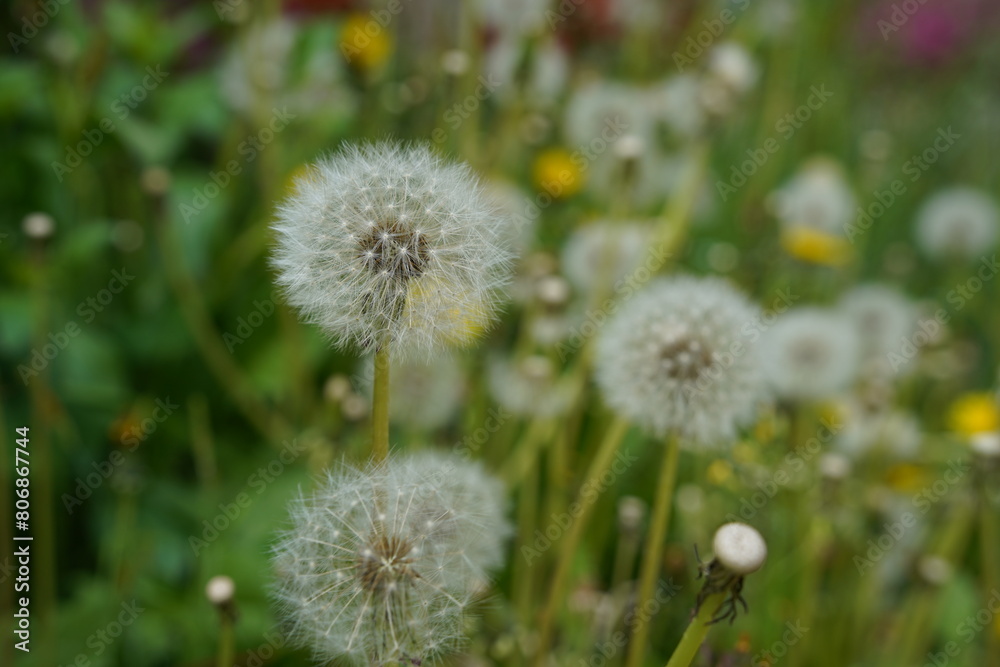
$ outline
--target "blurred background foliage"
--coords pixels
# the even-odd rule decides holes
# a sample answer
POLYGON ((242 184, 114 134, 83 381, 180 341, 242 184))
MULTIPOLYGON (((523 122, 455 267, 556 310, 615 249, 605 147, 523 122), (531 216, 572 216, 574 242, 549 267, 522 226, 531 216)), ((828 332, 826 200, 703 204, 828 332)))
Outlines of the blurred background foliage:
MULTIPOLYGON (((317 328, 301 324, 275 292, 266 260, 273 210, 306 164, 347 140, 388 137, 430 142, 444 154, 470 162, 489 183, 514 191, 515 202, 538 202, 553 174, 569 179, 530 226, 516 289, 522 288, 585 221, 613 216, 653 219, 684 190, 684 174, 707 155, 707 176, 692 197, 690 230, 676 242, 669 265, 698 273, 724 273, 767 306, 775 291, 788 286, 806 303, 828 303, 860 280, 892 282, 932 312, 975 268, 933 263, 914 250, 911 227, 918 205, 939 187, 961 183, 996 192, 1000 102, 997 11, 986 2, 927 2, 894 29, 892 2, 655 2, 617 0, 552 3, 507 3, 416 0, 368 5, 347 0, 144 2, 8 2, 0 20, 9 45, 0 58, 0 100, 5 164, 0 182, 0 351, 4 441, 26 424, 32 436, 34 650, 16 664, 193 665, 213 664, 219 622, 203 591, 209 577, 226 573, 237 583, 239 665, 249 665, 278 627, 269 607, 267 553, 288 499, 326 466, 364 456, 368 426, 364 384, 344 381, 364 371, 355 357, 332 351, 317 328), (597 80, 648 88, 707 67, 706 41, 737 41, 751 54, 760 74, 751 92, 691 134, 665 123, 654 134, 662 151, 676 159, 649 196, 622 196, 609 172, 576 169, 566 109, 575 91, 597 80), (839 259, 788 246, 776 224, 768 196, 818 154, 839 164, 863 208, 901 177, 906 191, 839 259), (729 197, 717 187, 772 136, 779 148, 729 197), (915 181, 902 170, 948 127, 960 137, 915 181), (833 95, 788 137, 776 124, 801 107, 819 86, 833 95), (96 637, 131 599, 144 609, 120 639, 106 643, 96 637), (382 15, 391 18, 363 44, 351 37, 382 15), (722 11, 735 17, 713 34, 722 11), (650 5, 649 21, 631 18, 650 5)), ((940 466, 963 453, 946 408, 965 393, 996 386, 1000 319, 995 280, 949 321, 949 336, 921 354, 925 370, 901 381, 897 401, 919 418, 925 442, 918 458, 871 460, 838 484, 800 479, 766 507, 771 566, 748 583, 751 614, 717 630, 711 664, 747 664, 799 615, 799 574, 812 558, 824 563, 806 649, 790 652, 788 664, 893 664, 877 651, 899 611, 925 604, 926 636, 910 638, 928 651, 954 638, 962 619, 983 606, 982 532, 952 534, 974 520, 961 496, 934 506, 919 535, 891 554, 895 568, 880 567, 879 584, 859 592, 851 556, 864 551, 895 507, 936 479, 940 466), (956 575, 937 588, 914 574, 915 555, 947 550, 956 575), (803 523, 798 500, 810 491, 822 495, 823 512, 803 523)), ((665 566, 681 597, 654 619, 653 653, 662 665, 683 629, 697 585, 691 543, 706 544, 715 528, 788 453, 787 424, 778 413, 726 455, 695 451, 682 459, 682 489, 665 566)), ((563 664, 598 664, 584 648, 617 622, 595 599, 620 609, 623 593, 607 590, 623 541, 617 505, 622 496, 652 497, 652 476, 644 464, 629 469, 600 500, 562 623, 563 664)), ((513 349, 536 312, 532 300, 519 299, 478 349, 460 354, 462 413, 431 429, 396 424, 394 441, 458 447, 497 405, 480 379, 490 357, 513 349)), ((513 574, 507 571, 473 625, 471 648, 455 664, 523 664, 532 621, 508 603, 513 574)), ((476 453, 496 468, 534 420, 515 414, 476 453)), ((608 418, 592 396, 581 419, 580 461, 608 418)), ((957 664, 985 664, 987 636, 1000 634, 999 624, 962 652, 957 664)), ((658 444, 632 432, 625 447, 642 458, 656 457, 658 444)), ((308 656, 280 648, 265 664, 308 664, 308 656)), ((9 544, 12 493, 4 493, 2 543, 9 544)), ((6 625, 14 598, 6 568, 2 600, 6 625)), ((966 418, 992 424, 989 399, 966 418)), ((568 499, 583 473, 556 482, 568 499)), ((9 448, 0 469, 9 488, 12 476, 9 448)), ((6 631, 0 661, 15 659, 6 631)))

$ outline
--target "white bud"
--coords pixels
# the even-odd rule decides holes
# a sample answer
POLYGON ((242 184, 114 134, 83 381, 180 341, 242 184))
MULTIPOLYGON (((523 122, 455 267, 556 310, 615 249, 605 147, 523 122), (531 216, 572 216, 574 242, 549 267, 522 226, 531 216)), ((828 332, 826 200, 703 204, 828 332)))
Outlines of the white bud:
POLYGON ((971 436, 971 447, 974 452, 979 455, 988 458, 996 458, 1000 457, 1000 432, 987 432, 977 433, 971 436))
POLYGON ((233 581, 230 577, 223 575, 213 577, 208 582, 205 590, 206 596, 211 603, 215 605, 223 605, 232 601, 235 593, 235 585, 233 581))
POLYGON ((722 525, 716 532, 713 541, 713 549, 715 557, 727 570, 739 575, 745 575, 760 569, 767 557, 767 548, 763 537, 757 530, 746 524, 736 522, 722 525))
POLYGON ((39 240, 43 240, 48 238, 53 234, 55 226, 53 218, 46 213, 38 212, 27 215, 22 222, 22 227, 23 231, 28 237, 39 240))

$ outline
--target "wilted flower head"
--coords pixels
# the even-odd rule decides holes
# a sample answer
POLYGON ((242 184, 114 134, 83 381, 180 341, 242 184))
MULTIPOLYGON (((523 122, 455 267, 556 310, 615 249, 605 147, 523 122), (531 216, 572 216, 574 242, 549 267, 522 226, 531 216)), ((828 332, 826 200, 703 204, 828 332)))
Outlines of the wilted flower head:
POLYGON ((274 228, 279 238, 273 262, 289 301, 343 345, 354 345, 367 352, 386 341, 392 351, 429 353, 445 345, 465 343, 481 332, 492 315, 499 291, 506 281, 510 259, 506 246, 506 219, 495 210, 466 166, 445 164, 424 147, 411 148, 385 143, 350 147, 317 163, 306 176, 296 181, 296 191, 283 204, 274 228))
POLYGON ((283 611, 293 643, 312 649, 317 659, 325 663, 340 656, 358 665, 418 664, 450 650, 461 640, 464 612, 489 581, 487 572, 501 563, 508 526, 503 516, 503 489, 477 465, 435 453, 397 458, 363 469, 346 468, 330 474, 313 494, 296 499, 290 509, 292 525, 275 548, 274 563, 278 577, 274 593, 283 611))
POLYGON ((938 259, 952 258, 973 259, 990 250, 996 245, 1000 231, 997 206, 987 194, 971 187, 953 187, 939 192, 932 196, 922 205, 916 220, 916 236, 919 245, 928 256, 938 259))
POLYGON ((767 373, 775 392, 783 398, 790 400, 811 400, 827 398, 847 387, 856 378, 860 357, 860 342, 858 333, 847 318, 835 312, 813 307, 809 307, 787 312, 762 336, 762 352, 767 373))
POLYGON ((600 334, 595 360, 597 381, 607 404, 623 416, 661 435, 671 429, 687 441, 699 444, 715 444, 734 438, 738 427, 750 421, 767 392, 751 333, 760 311, 723 279, 680 277, 655 281, 625 304, 600 334))

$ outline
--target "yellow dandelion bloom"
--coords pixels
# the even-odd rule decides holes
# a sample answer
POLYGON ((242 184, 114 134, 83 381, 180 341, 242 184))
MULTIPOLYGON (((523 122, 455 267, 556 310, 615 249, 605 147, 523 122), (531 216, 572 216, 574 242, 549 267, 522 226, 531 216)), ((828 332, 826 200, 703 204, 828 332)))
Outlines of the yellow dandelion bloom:
POLYGON ((923 468, 913 464, 901 463, 888 468, 885 474, 885 481, 888 486, 895 491, 903 493, 907 493, 916 491, 924 486, 927 480, 927 476, 923 468))
POLYGON ((950 429, 956 433, 967 436, 1000 429, 1000 408, 994 395, 988 392, 965 393, 954 401, 949 410, 948 421, 950 429))
POLYGON ((803 226, 794 226, 782 231, 780 240, 782 247, 787 254, 800 261, 827 266, 841 266, 845 264, 851 259, 852 251, 851 244, 842 236, 803 226))
POLYGON ((349 64, 368 70, 377 68, 384 64, 393 50, 393 40, 386 27, 382 26, 367 13, 356 12, 349 15, 342 28, 340 35, 340 50, 349 64))
POLYGON ((708 466, 706 478, 712 483, 718 485, 725 483, 732 476, 732 466, 726 461, 722 459, 717 459, 708 466))
POLYGON ((537 187, 555 198, 565 198, 574 195, 582 188, 584 181, 584 175, 574 160, 570 152, 562 148, 552 148, 541 152, 537 157, 533 167, 533 179, 537 187))

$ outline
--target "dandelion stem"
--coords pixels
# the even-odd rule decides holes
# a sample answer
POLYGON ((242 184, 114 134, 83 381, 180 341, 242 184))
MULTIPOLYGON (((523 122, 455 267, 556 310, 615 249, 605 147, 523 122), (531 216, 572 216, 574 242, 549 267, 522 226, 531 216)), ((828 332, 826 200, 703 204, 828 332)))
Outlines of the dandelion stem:
POLYGON ((727 592, 723 591, 709 596, 703 601, 698 612, 690 623, 668 662, 666 667, 688 667, 691 663, 708 633, 710 622, 725 599, 727 592))
MULTIPOLYGON (((661 564, 664 543, 667 533, 677 475, 679 452, 679 444, 677 436, 671 436, 666 443, 666 450, 661 466, 651 518, 641 566, 638 594, 636 600, 637 607, 641 609, 651 599, 661 564)), ((649 630, 649 619, 638 622, 629 644, 626 667, 638 667, 643 661, 649 630)))
POLYGON ((217 667, 232 667, 234 660, 234 635, 233 620, 230 614, 224 612, 220 614, 220 620, 219 641, 217 655, 217 667))
POLYGON ((607 431, 597 453, 591 463, 578 493, 575 505, 578 509, 575 519, 561 542, 556 566, 547 600, 539 621, 539 638, 536 664, 540 667, 548 662, 547 654, 550 646, 556 607, 560 600, 565 599, 565 589, 572 559, 576 552, 598 495, 591 492, 591 485, 610 469, 620 444, 629 428, 628 421, 617 417, 607 431))
POLYGON ((389 400, 388 391, 390 366, 388 346, 383 343, 378 346, 375 353, 373 390, 372 431, 372 437, 373 457, 376 462, 383 462, 388 457, 389 428, 388 409, 389 400))

